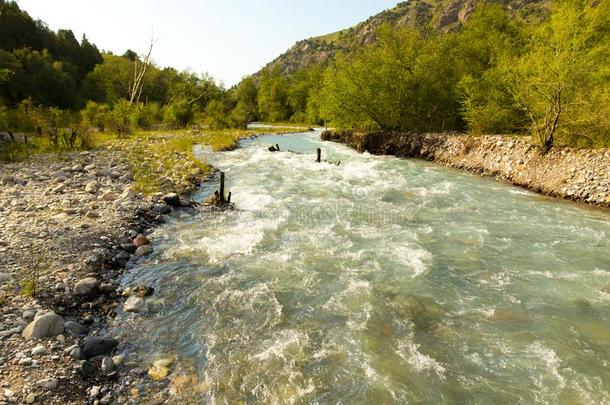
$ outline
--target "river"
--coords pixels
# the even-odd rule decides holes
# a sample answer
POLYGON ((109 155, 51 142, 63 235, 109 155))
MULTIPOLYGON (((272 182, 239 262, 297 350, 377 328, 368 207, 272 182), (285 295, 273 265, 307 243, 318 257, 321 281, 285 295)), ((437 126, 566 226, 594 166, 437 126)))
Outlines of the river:
MULTIPOLYGON (((343 145, 319 141, 319 132, 285 136, 265 136, 243 142, 239 150, 216 153, 200 148, 196 152, 225 173, 237 210, 222 212, 179 212, 153 233, 155 254, 133 264, 122 280, 124 286, 151 284, 156 291, 143 314, 119 314, 112 331, 130 343, 124 350, 147 365, 162 356, 174 358, 169 378, 183 402, 244 403, 361 403, 365 404, 416 403, 610 403, 610 212, 541 196, 503 183, 421 161, 360 154, 343 145), (329 163, 315 163, 315 149, 320 147, 329 163), (292 152, 270 153, 266 147, 277 144, 292 152)), ((218 187, 208 183, 194 198, 202 200, 218 187)))

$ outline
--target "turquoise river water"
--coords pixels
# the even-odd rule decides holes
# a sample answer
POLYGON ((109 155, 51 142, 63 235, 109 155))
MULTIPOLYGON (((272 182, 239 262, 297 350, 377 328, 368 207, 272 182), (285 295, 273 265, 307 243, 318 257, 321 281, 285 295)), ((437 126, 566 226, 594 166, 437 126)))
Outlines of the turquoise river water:
MULTIPOLYGON (((237 210, 224 212, 179 212, 154 233, 155 253, 135 264, 124 276, 123 285, 152 284, 156 292, 141 315, 120 314, 113 331, 130 343, 126 350, 139 354, 147 365, 164 356, 174 359, 166 384, 172 384, 177 403, 364 403, 593 404, 610 403, 610 212, 544 197, 502 183, 420 161, 360 154, 343 145, 319 141, 319 132, 285 136, 265 136, 244 142, 239 150, 217 153, 197 149, 213 165, 225 173, 237 210), (314 163, 316 147, 323 148, 323 158, 342 164, 314 163), (267 147, 275 143, 292 152, 269 153, 267 147)), ((202 200, 217 188, 215 184, 205 186, 196 197, 202 200)))

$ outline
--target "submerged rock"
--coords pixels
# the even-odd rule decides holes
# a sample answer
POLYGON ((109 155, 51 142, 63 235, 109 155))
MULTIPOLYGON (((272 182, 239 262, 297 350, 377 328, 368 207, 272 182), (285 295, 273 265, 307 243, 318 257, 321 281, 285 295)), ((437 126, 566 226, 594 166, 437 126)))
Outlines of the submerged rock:
POLYGON ((169 374, 170 368, 174 361, 174 357, 166 357, 164 358, 160 358, 154 361, 151 367, 148 372, 149 377, 155 381, 160 381, 165 379, 169 374))
POLYGON ((144 285, 138 285, 133 291, 137 297, 142 298, 148 297, 154 294, 155 290, 153 287, 144 285))

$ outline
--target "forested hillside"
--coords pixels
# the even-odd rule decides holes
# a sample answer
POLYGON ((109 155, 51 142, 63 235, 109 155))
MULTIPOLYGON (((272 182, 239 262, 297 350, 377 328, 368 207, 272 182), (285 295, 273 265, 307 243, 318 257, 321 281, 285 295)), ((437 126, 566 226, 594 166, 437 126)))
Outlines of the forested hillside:
POLYGON ((608 2, 592 2, 588 0, 528 1, 510 1, 494 2, 467 0, 448 2, 438 0, 403 3, 349 30, 308 41, 300 50, 298 45, 255 76, 259 89, 265 96, 264 106, 259 111, 263 119, 287 119, 326 122, 337 128, 364 131, 400 130, 418 132, 467 131, 474 133, 527 134, 547 150, 556 142, 586 147, 610 145, 610 35, 610 6, 608 2), (310 48, 312 41, 322 45, 310 48))

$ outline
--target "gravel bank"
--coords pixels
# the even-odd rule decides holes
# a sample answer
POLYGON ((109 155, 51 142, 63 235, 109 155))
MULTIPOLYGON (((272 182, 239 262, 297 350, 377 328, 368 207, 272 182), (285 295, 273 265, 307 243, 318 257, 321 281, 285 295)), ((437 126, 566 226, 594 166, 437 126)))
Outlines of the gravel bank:
MULTIPOLYGON (((106 318, 113 316, 115 307, 122 304, 123 298, 132 295, 134 302, 152 292, 144 286, 126 292, 118 290, 119 280, 125 266, 133 257, 148 254, 154 247, 154 242, 145 237, 156 224, 164 221, 166 215, 176 208, 190 206, 185 195, 204 179, 204 174, 190 176, 188 188, 183 179, 175 185, 176 194, 147 197, 133 191, 133 175, 122 151, 105 149, 92 152, 73 153, 59 156, 42 155, 25 162, 0 165, 0 300, 0 404, 19 403, 69 404, 130 402, 137 403, 137 399, 122 398, 113 386, 120 378, 123 360, 113 352, 119 343, 105 332, 106 318)), ((184 166, 190 164, 185 156, 184 166)))
POLYGON ((511 137, 491 136, 473 136, 450 134, 418 134, 394 132, 379 134, 359 134, 351 132, 328 131, 322 134, 323 140, 343 142, 362 152, 367 151, 373 154, 420 158, 467 171, 497 178, 533 191, 555 197, 577 201, 599 206, 610 207, 610 151, 555 147, 546 154, 542 154, 538 148, 526 141, 511 137))

